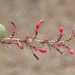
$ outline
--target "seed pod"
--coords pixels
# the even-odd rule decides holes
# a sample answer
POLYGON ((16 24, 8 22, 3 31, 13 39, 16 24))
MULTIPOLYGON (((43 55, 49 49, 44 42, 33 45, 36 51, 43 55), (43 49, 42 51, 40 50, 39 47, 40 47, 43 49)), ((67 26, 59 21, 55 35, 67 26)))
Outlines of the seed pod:
POLYGON ((0 38, 4 38, 6 33, 6 31, 5 27, 1 24, 0 25, 0 38))

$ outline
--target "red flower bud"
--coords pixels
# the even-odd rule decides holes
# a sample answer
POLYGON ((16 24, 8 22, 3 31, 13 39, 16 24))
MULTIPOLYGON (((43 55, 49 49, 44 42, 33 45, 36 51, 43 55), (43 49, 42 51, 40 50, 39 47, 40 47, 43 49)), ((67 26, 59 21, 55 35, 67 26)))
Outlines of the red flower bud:
POLYGON ((16 44, 20 49, 24 49, 24 45, 19 42, 16 43, 16 44))
POLYGON ((30 35, 31 34, 27 34, 26 37, 26 39, 29 39, 30 35))
POLYGON ((8 44, 16 44, 20 49, 24 49, 24 45, 17 41, 9 41, 8 44))
POLYGON ((8 44, 17 44, 17 41, 9 41, 8 44))
POLYGON ((40 22, 36 23, 36 28, 37 30, 40 26, 40 23, 38 23, 40 22))
POLYGON ((64 29, 65 28, 61 27, 59 29, 60 33, 62 33, 64 29))
POLYGON ((62 46, 62 43, 58 42, 57 43, 56 42, 57 46, 62 46))
POLYGON ((36 46, 31 46, 31 48, 33 48, 36 52, 38 49, 38 47, 36 46))
POLYGON ((39 49, 40 52, 45 53, 48 51, 45 49, 39 49))
POLYGON ((67 46, 65 46, 68 50, 70 54, 73 54, 73 50, 67 46))
POLYGON ((44 42, 48 42, 49 39, 47 38, 45 38, 44 42))
POLYGON ((44 49, 40 49, 36 46, 32 46, 30 47, 36 51, 38 50, 39 51, 43 53, 46 53, 48 51, 44 49))

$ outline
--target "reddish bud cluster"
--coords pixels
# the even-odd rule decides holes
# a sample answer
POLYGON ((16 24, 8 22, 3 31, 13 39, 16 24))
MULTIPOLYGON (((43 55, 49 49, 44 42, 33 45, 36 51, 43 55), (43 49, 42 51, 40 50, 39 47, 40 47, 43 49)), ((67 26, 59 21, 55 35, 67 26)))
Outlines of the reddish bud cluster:
POLYGON ((36 30, 35 28, 36 35, 35 36, 39 35, 38 34, 38 30, 40 27, 41 23, 45 21, 45 19, 41 20, 40 21, 36 23, 36 30))
POLYGON ((48 51, 45 49, 41 49, 36 46, 31 46, 32 49, 36 51, 40 51, 42 53, 46 53, 48 51))
POLYGON ((30 34, 27 34, 24 39, 22 39, 14 38, 14 36, 16 32, 16 24, 13 22, 9 22, 13 25, 13 29, 12 33, 9 38, 6 38, 0 39, 0 42, 3 44, 12 44, 17 45, 20 49, 24 49, 24 44, 28 46, 30 49, 31 47, 32 52, 34 56, 38 61, 39 58, 38 57, 34 52, 34 51, 38 51, 42 53, 46 53, 48 51, 46 49, 40 48, 36 46, 33 45, 34 41, 36 42, 40 42, 38 43, 41 44, 44 46, 43 44, 47 44, 50 50, 50 46, 51 47, 55 49, 61 54, 62 54, 62 53, 59 48, 60 47, 64 47, 68 50, 70 54, 73 54, 74 53, 72 49, 68 46, 67 46, 65 42, 68 42, 73 39, 74 36, 75 38, 75 31, 72 31, 72 34, 68 37, 70 38, 64 39, 62 40, 64 28, 63 27, 59 27, 58 31, 59 29, 59 34, 57 39, 55 40, 49 40, 49 38, 45 38, 44 40, 40 40, 36 39, 39 32, 39 29, 41 25, 41 23, 45 21, 45 19, 44 19, 42 20, 41 20, 35 24, 35 32, 34 37, 33 35, 31 39, 30 36, 30 34))
POLYGON ((57 41, 60 41, 61 37, 62 39, 63 33, 64 28, 63 27, 59 27, 59 31, 60 33, 58 37, 57 41))
POLYGON ((20 49, 24 49, 24 45, 22 44, 18 41, 9 41, 8 44, 16 44, 20 49))

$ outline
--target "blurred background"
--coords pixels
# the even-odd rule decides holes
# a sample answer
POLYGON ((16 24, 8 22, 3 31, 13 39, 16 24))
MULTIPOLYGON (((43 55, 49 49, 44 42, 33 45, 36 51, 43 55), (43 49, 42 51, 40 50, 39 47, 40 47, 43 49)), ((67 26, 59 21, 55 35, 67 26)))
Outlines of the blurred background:
MULTIPOLYGON (((8 38, 12 31, 12 24, 11 26, 10 21, 14 21, 17 25, 17 32, 15 37, 21 38, 25 38, 26 34, 28 34, 28 32, 31 36, 35 33, 34 32, 35 23, 39 21, 40 20, 45 18, 46 20, 41 26, 38 37, 38 39, 45 39, 43 38, 47 37, 51 40, 55 40, 57 38, 58 30, 59 27, 62 26, 64 27, 64 37, 62 38, 67 38, 75 28, 75 0, 0 0, 0 23, 4 25, 6 28, 7 33, 6 36, 8 38)), ((25 49, 23 50, 21 50, 15 46, 8 46, 9 48, 6 47, 6 45, 0 45, 0 75, 75 75, 75 49, 75 39, 73 39, 68 45, 74 50, 74 54, 72 55, 70 55, 66 49, 62 48, 60 49, 64 52, 63 55, 61 55, 56 51, 53 49, 50 50, 52 51, 49 51, 47 46, 44 47, 48 50, 47 53, 43 54, 39 52, 35 53, 39 56, 40 60, 38 61, 36 60, 32 54, 31 50, 25 47, 25 49)))

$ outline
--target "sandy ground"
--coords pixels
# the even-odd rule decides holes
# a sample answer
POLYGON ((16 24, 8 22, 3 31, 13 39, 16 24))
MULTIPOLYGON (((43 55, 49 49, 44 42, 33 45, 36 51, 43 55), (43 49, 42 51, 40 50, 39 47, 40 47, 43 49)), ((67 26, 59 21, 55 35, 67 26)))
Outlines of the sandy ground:
MULTIPOLYGON (((17 32, 15 37, 20 38, 24 38, 28 32, 31 36, 35 33, 34 32, 35 23, 40 20, 44 18, 47 20, 41 25, 40 32, 38 36, 38 39, 45 39, 43 38, 47 37, 51 40, 55 39, 57 38, 58 30, 59 27, 62 26, 64 27, 64 38, 66 38, 70 35, 72 30, 75 29, 75 0, 0 0, 0 23, 3 24, 6 28, 7 33, 6 36, 7 38, 11 34, 12 28, 12 24, 11 26, 10 21, 14 21, 17 25, 17 32)), ((43 54, 39 52, 35 53, 39 56, 40 60, 38 61, 34 58, 30 50, 31 49, 26 48, 26 46, 24 50, 21 50, 15 46, 11 47, 10 45, 9 48, 11 49, 9 49, 4 45, 5 46, 0 45, 0 75, 75 75, 75 49, 75 39, 72 39, 74 40, 70 42, 69 45, 74 51, 74 54, 72 55, 70 55, 66 49, 61 48, 61 49, 64 53, 65 54, 61 55, 56 51, 53 49, 50 50, 52 51, 47 51, 47 53, 43 54)), ((46 48, 48 49, 47 46, 46 48)))

